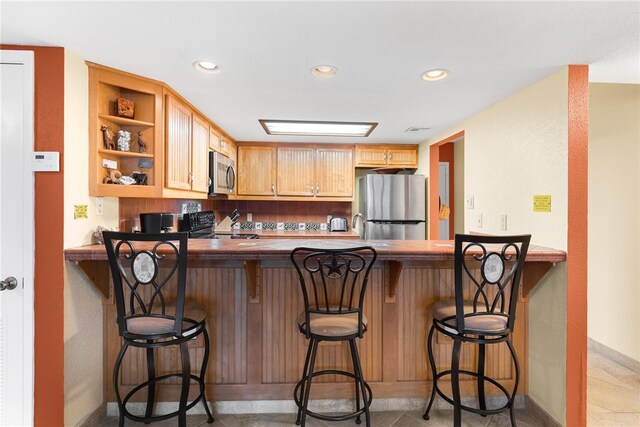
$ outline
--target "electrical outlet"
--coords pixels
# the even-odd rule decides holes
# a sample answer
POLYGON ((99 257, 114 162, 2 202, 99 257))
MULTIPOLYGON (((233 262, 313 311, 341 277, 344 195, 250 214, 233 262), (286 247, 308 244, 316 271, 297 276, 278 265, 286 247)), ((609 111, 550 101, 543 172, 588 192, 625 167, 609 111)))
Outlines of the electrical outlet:
POLYGON ((248 213, 246 214, 247 222, 252 222, 252 213, 248 213))
POLYGON ((482 224, 483 220, 482 215, 481 213, 477 215, 476 220, 476 227, 478 228, 482 228, 482 224))
POLYGON ((474 207, 474 196, 472 195, 466 198, 466 208, 469 209, 473 209, 474 207))
POLYGON ((502 231, 506 231, 507 229, 507 214, 502 214, 501 217, 501 224, 500 226, 502 231))
POLYGON ((104 202, 103 197, 96 197, 96 215, 98 216, 102 216, 103 214, 103 204, 104 202))

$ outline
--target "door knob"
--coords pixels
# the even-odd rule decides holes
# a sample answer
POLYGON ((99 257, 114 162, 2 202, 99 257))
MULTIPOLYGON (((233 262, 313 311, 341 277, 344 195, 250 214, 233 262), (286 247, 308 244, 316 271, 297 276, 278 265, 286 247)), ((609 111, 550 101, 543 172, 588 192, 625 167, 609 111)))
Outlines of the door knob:
POLYGON ((16 278, 11 276, 8 276, 4 281, 0 281, 0 291, 8 290, 12 290, 16 288, 18 283, 16 278))

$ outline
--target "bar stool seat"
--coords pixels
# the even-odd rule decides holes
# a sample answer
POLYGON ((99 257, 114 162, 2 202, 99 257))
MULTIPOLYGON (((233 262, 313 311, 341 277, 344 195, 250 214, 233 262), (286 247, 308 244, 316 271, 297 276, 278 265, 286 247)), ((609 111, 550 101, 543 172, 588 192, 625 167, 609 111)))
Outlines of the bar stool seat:
MULTIPOLYGON (((465 326, 469 329, 473 330, 479 333, 483 333, 487 335, 504 333, 507 328, 508 317, 504 315, 487 312, 478 312, 474 313, 474 307, 472 302, 468 301, 463 301, 463 308, 465 316, 465 326)), ((457 328, 456 309, 455 300, 442 300, 432 304, 432 315, 434 319, 449 327, 455 331, 457 328)))
MULTIPOLYGON (((331 314, 315 313, 310 313, 310 333, 315 335, 331 337, 356 335, 359 329, 358 322, 358 313, 331 314)), ((306 334, 306 326, 305 313, 303 310, 298 317, 298 326, 302 334, 306 334)), ((366 330, 368 321, 366 315, 362 314, 362 329, 366 330)), ((338 308, 334 306, 334 311, 338 308)))

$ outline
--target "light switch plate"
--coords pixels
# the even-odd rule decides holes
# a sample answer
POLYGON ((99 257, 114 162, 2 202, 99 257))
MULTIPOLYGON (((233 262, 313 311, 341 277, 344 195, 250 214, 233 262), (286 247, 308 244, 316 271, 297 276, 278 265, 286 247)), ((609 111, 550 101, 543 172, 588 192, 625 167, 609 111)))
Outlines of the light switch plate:
POLYGON ((474 197, 473 195, 466 197, 466 208, 469 209, 473 209, 474 207, 474 197))
POLYGON ((326 231, 327 229, 327 224, 325 223, 321 223, 320 226, 320 230, 322 231, 326 231))
POLYGON ((96 211, 96 215, 98 216, 102 216, 103 214, 104 205, 104 201, 103 197, 96 197, 95 201, 96 211))
POLYGON ((246 216, 247 222, 251 222, 253 221, 252 214, 253 213, 247 213, 246 216))
POLYGON ((262 230, 262 222, 256 222, 255 225, 255 229, 258 230, 262 230))
POLYGON ((501 217, 501 222, 500 226, 502 231, 506 231, 507 229, 507 214, 502 214, 501 217))
POLYGON ((278 222, 277 225, 277 230, 284 230, 284 222, 278 222))
POLYGON ((305 230, 305 223, 298 223, 298 230, 303 231, 305 230))
POLYGON ((478 228, 482 228, 483 218, 481 213, 477 215, 476 220, 476 225, 478 228))

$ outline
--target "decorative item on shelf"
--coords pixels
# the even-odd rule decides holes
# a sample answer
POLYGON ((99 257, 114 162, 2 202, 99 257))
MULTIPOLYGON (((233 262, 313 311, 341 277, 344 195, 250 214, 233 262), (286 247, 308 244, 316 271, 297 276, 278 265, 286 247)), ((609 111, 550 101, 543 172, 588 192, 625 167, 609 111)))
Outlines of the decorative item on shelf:
POLYGON ((118 231, 118 227, 114 227, 110 229, 100 225, 98 226, 97 226, 93 233, 93 238, 95 242, 96 243, 101 245, 104 244, 103 231, 118 231))
POLYGON ((132 176, 135 180, 137 185, 148 185, 148 177, 146 173, 139 172, 135 170, 132 174, 132 176))
POLYGON ((137 132, 137 141, 138 149, 139 153, 146 153, 147 151, 147 145, 145 141, 143 141, 142 136, 142 132, 137 132))
POLYGON ((118 135, 117 142, 118 140, 118 150, 121 151, 130 151, 131 145, 131 132, 128 131, 120 130, 117 135, 118 135))
POLYGON ((101 128, 102 133, 103 137, 103 141, 104 149, 115 150, 115 144, 113 141, 113 133, 107 125, 102 125, 101 128))
POLYGON ((135 179, 133 177, 125 175, 124 175, 119 178, 118 183, 124 185, 134 185, 137 183, 135 179))
POLYGON ((133 119, 134 117, 134 102, 123 98, 117 98, 117 106, 116 115, 122 117, 133 119))
POLYGON ((153 159, 147 158, 142 158, 138 160, 138 167, 142 169, 148 169, 153 167, 153 159))
POLYGON ((122 174, 119 170, 115 169, 112 169, 106 168, 107 176, 103 179, 103 183, 106 184, 118 184, 119 180, 122 176, 122 174))

